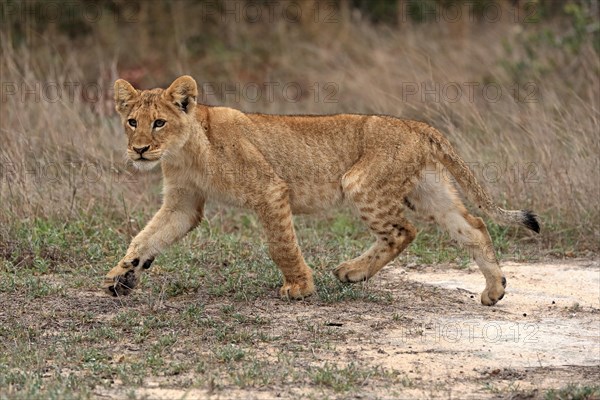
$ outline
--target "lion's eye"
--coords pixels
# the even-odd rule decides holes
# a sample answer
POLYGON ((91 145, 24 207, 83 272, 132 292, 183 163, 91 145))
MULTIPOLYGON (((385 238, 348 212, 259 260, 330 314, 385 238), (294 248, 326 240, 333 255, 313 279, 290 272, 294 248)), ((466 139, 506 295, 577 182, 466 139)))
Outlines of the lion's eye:
POLYGON ((164 126, 166 122, 167 121, 160 119, 156 119, 153 124, 153 128, 159 128, 164 126))
POLYGON ((127 121, 130 126, 134 128, 137 127, 137 121, 134 119, 128 119, 128 121, 127 121))

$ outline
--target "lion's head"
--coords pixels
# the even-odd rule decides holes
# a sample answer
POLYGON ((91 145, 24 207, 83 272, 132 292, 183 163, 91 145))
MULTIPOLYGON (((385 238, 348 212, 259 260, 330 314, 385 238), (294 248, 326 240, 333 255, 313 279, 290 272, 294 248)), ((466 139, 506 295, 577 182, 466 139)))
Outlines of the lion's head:
POLYGON ((182 76, 177 79, 166 89, 137 90, 128 82, 119 78, 114 85, 116 109, 120 116, 128 138, 127 155, 138 169, 148 170, 159 164, 160 160, 165 158, 174 153, 184 145, 189 138, 198 91, 196 81, 191 76, 182 76))

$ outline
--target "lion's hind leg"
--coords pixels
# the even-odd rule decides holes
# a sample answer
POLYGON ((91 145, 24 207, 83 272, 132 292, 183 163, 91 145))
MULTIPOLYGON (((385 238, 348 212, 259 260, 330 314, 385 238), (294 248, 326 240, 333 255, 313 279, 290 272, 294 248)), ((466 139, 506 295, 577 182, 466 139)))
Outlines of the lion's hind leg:
POLYGON ((402 214, 404 210, 403 200, 405 196, 411 189, 412 178, 406 178, 415 174, 409 173, 402 174, 397 172, 380 171, 381 175, 363 167, 365 163, 359 163, 344 176, 342 183, 345 195, 376 239, 375 243, 363 254, 349 261, 341 263, 334 271, 334 275, 342 282, 356 282, 369 279, 396 257, 412 242, 416 235, 416 229, 402 214))
POLYGON ((407 197, 408 203, 414 207, 416 212, 435 221, 448 231, 451 237, 468 251, 478 265, 486 280, 486 287, 481 296, 481 302, 485 305, 493 305, 503 298, 506 280, 501 271, 496 259, 492 242, 486 227, 482 219, 469 214, 456 193, 453 186, 445 175, 446 170, 436 165, 429 165, 413 192, 407 197))

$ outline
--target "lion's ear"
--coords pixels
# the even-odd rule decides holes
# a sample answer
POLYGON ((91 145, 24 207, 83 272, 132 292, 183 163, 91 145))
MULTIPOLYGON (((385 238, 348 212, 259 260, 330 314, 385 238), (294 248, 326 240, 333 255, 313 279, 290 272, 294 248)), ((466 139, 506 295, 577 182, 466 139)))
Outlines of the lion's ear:
POLYGON ((165 96, 168 101, 170 101, 179 107, 184 112, 188 113, 193 109, 196 104, 196 99, 198 95, 198 91, 196 81, 191 76, 185 75, 176 79, 165 92, 165 96))
POLYGON ((129 104, 139 95, 138 91, 128 82, 122 79, 117 79, 114 84, 114 92, 115 104, 117 112, 121 113, 125 113, 128 109, 129 104))

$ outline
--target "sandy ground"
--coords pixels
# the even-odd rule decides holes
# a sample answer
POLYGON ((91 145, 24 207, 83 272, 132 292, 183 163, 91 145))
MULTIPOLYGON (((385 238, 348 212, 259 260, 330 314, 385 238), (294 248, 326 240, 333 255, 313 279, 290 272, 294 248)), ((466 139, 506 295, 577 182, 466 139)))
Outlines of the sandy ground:
MULTIPOLYGON (((600 373, 600 273, 598 262, 580 262, 526 265, 510 263, 503 266, 509 285, 506 297, 493 310, 499 316, 461 314, 449 309, 447 315, 428 315, 422 321, 422 335, 411 336, 401 331, 393 330, 389 333, 390 340, 381 344, 390 349, 401 342, 408 348, 383 360, 384 364, 398 368, 418 369, 421 379, 432 381, 449 381, 448 394, 461 398, 473 395, 476 390, 472 381, 461 382, 463 378, 476 378, 484 371, 491 375, 501 375, 509 370, 509 375, 497 382, 498 388, 517 387, 521 390, 532 390, 545 387, 559 387, 573 381, 572 373, 582 366, 596 367, 596 374, 600 373), (534 378, 527 371, 547 370, 534 378)), ((484 281, 476 267, 465 270, 432 268, 414 273, 398 269, 387 269, 386 280, 397 274, 405 274, 407 279, 446 289, 456 290, 477 300, 484 281)))
MULTIPOLYGON (((508 263, 503 266, 508 282, 507 296, 497 306, 489 308, 479 305, 479 294, 485 283, 477 268, 423 267, 405 268, 398 266, 387 266, 376 279, 368 283, 373 290, 391 290, 394 294, 394 304, 387 306, 372 305, 361 309, 356 304, 319 305, 309 302, 284 304, 271 300, 258 301, 255 312, 283 322, 292 314, 298 320, 308 320, 338 329, 341 338, 331 343, 331 351, 313 350, 316 359, 325 362, 347 363, 352 360, 375 367, 383 367, 405 372, 405 383, 391 387, 371 387, 342 397, 361 398, 542 398, 547 389, 563 387, 570 383, 594 384, 600 381, 600 266, 597 261, 575 260, 574 261, 531 264, 508 263)), ((201 390, 181 390, 160 388, 158 383, 149 382, 146 388, 137 390, 138 395, 153 399, 193 398, 299 398, 319 393, 305 388, 266 388, 258 390, 236 390, 211 394, 201 390)), ((278 329, 282 334, 289 333, 282 323, 278 329)), ((303 341, 299 334, 295 339, 303 341)))

